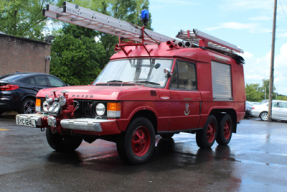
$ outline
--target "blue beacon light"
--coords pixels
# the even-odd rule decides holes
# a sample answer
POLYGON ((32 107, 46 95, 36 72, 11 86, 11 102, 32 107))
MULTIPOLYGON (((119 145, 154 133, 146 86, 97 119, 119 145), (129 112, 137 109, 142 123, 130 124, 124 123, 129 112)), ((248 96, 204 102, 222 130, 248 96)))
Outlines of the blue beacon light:
POLYGON ((147 24, 148 19, 149 21, 149 11, 147 10, 142 10, 141 15, 141 19, 146 27, 147 24))

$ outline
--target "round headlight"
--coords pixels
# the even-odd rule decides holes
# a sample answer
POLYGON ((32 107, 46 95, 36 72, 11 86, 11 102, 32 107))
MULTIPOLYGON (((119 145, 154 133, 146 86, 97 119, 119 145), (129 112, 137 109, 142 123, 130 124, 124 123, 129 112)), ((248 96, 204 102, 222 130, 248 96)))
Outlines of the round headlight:
POLYGON ((49 107, 50 107, 47 101, 44 101, 43 104, 43 110, 46 112, 48 112, 49 107))
POLYGON ((96 110, 96 114, 100 116, 104 115, 105 113, 106 108, 104 104, 103 103, 99 103, 98 105, 97 103, 96 110))

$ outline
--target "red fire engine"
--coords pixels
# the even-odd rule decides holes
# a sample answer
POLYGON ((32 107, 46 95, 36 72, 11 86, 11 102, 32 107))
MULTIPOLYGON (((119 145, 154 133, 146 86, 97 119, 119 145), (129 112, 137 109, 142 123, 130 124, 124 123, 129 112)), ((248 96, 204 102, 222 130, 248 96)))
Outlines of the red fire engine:
POLYGON ((40 90, 36 97, 36 114, 17 114, 16 119, 16 124, 46 129, 46 135, 49 145, 57 151, 72 151, 79 147, 83 140, 90 143, 99 138, 109 140, 117 143, 118 154, 123 160, 133 164, 143 163, 149 160, 153 153, 155 146, 155 135, 159 134, 162 138, 171 138, 174 134, 182 132, 195 133, 197 145, 203 148, 210 148, 216 142, 221 145, 227 145, 230 141, 232 133, 236 133, 237 124, 245 115, 245 92, 243 68, 244 59, 236 53, 244 53, 241 49, 231 44, 206 34, 196 29, 189 31, 180 31, 176 40, 146 29, 96 12, 65 1, 63 7, 48 5, 44 12, 45 16, 119 36, 119 43, 115 47, 117 53, 112 56, 109 62, 92 85, 61 87, 40 90), (127 38, 131 41, 122 41, 127 38))

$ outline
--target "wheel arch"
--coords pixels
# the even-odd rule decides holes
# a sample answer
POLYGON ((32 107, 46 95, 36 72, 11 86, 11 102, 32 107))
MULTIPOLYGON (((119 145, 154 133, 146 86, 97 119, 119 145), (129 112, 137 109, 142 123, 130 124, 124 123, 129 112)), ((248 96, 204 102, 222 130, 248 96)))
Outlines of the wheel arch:
POLYGON ((214 115, 216 117, 218 125, 218 127, 222 119, 225 114, 229 114, 231 117, 233 123, 232 132, 235 133, 236 133, 237 129, 237 118, 236 111, 233 109, 214 109, 210 112, 210 116, 211 114, 214 115))
POLYGON ((21 99, 20 104, 18 107, 17 111, 20 112, 20 111, 22 107, 23 102, 27 99, 31 99, 36 100, 36 96, 34 95, 27 95, 25 96, 21 99))
POLYGON ((135 119, 139 117, 144 117, 148 119, 153 125, 154 127, 155 133, 157 133, 157 124, 158 126, 157 118, 156 114, 150 110, 140 110, 138 111, 134 114, 129 122, 129 124, 135 119))

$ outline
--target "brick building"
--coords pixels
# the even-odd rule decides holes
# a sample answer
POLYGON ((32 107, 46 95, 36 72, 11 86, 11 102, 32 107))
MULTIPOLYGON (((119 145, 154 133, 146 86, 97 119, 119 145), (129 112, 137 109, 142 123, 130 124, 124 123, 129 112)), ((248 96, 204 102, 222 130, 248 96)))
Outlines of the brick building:
POLYGON ((23 38, 11 36, 0 32, 0 75, 11 73, 15 73, 16 71, 21 72, 32 72, 49 73, 50 69, 50 54, 51 44, 49 43, 34 40, 23 38))

